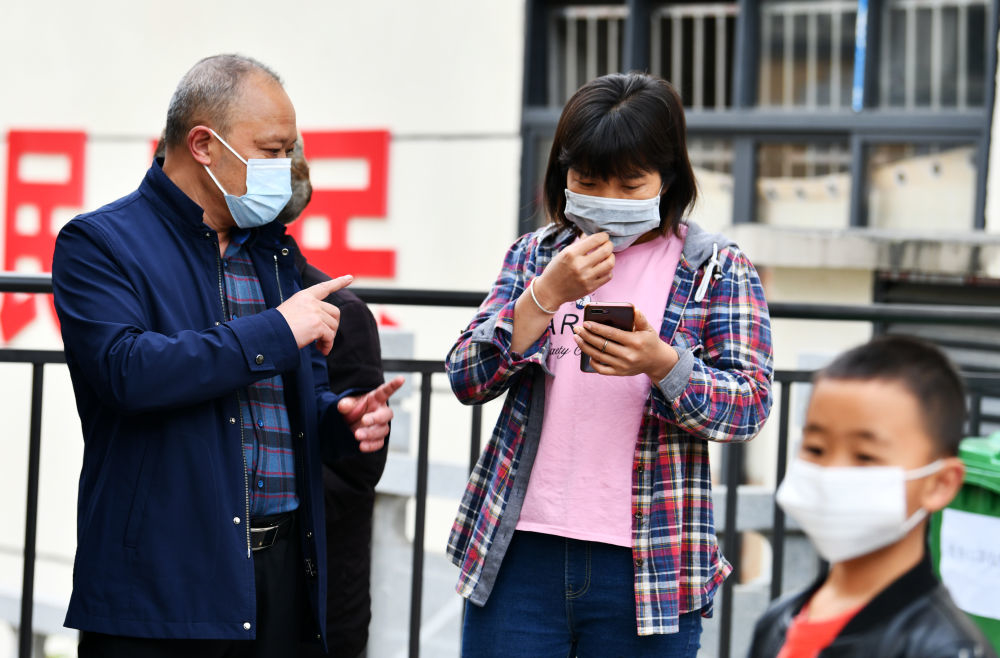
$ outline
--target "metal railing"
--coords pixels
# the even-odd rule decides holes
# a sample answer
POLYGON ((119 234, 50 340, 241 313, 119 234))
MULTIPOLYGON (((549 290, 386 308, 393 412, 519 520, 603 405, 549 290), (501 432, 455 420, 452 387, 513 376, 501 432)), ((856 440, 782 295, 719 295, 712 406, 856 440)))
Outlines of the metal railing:
POLYGON ((882 107, 902 106, 908 109, 923 107, 937 110, 946 107, 961 109, 983 106, 985 99, 980 90, 982 80, 969 81, 974 75, 985 76, 981 51, 976 47, 985 44, 990 48, 991 32, 988 17, 991 10, 989 0, 889 0, 884 6, 879 77, 880 99, 882 107))
POLYGON ((712 2, 708 3, 683 3, 660 6, 653 10, 651 17, 650 54, 651 72, 671 81, 681 93, 687 107, 694 109, 724 109, 731 106, 732 64, 734 56, 736 25, 739 7, 737 2, 712 2))
POLYGON ((854 35, 858 4, 856 0, 793 0, 764 2, 761 6, 760 91, 760 105, 767 106, 839 109, 849 107, 851 98, 849 90, 853 81, 854 35))
POLYGON ((548 104, 553 107, 561 107, 584 82, 605 74, 618 71, 623 60, 624 22, 628 14, 628 8, 622 5, 562 6, 552 11, 549 27, 549 42, 553 45, 548 54, 549 75, 548 104))
MULTIPOLYGON (((65 362, 63 351, 0 348, 0 363, 30 363, 33 369, 30 411, 28 479, 19 637, 19 658, 32 656, 32 616, 41 438, 43 366, 65 362)), ((384 370, 419 374, 419 411, 416 469, 416 508, 413 544, 409 628, 409 657, 420 656, 420 635, 431 406, 431 377, 445 372, 441 360, 385 359, 384 370)), ((863 321, 875 323, 927 323, 953 325, 1000 326, 1000 307, 897 305, 846 305, 775 303, 770 305, 771 318, 823 321, 863 321)), ((740 579, 740 486, 743 481, 745 446, 739 444, 723 445, 723 486, 717 487, 716 498, 724 509, 720 528, 722 545, 735 569, 723 585, 720 600, 718 657, 729 658, 732 654, 733 586, 740 579)), ((420 290, 358 288, 353 291, 369 303, 449 307, 475 307, 484 297, 485 293, 420 290)), ((775 470, 777 483, 783 478, 788 457, 792 387, 810 381, 810 370, 777 370, 774 376, 778 415, 778 449, 775 470)), ((977 435, 984 424, 1000 424, 1000 416, 982 413, 983 396, 1000 397, 1000 375, 984 373, 963 373, 970 395, 971 409, 968 434, 977 435)), ((770 595, 772 599, 781 594, 783 584, 786 529, 784 513, 773 503, 769 533, 772 545, 770 595)), ((52 292, 48 275, 23 275, 0 273, 0 291, 43 294, 52 292)), ((470 430, 469 469, 479 456, 483 409, 474 407, 470 430)))
MULTIPOLYGON (((880 107, 967 109, 984 105, 982 46, 990 42, 989 0, 887 0, 876 5, 882 11, 878 79, 880 107)), ((771 107, 843 110, 851 107, 855 65, 858 0, 766 0, 760 3, 759 105, 771 107)), ((651 9, 649 28, 650 71, 674 82, 690 109, 725 109, 733 106, 731 95, 739 2, 721 0, 714 2, 662 4, 651 9)), ((585 81, 619 69, 624 59, 624 25, 630 9, 626 4, 554 6, 549 19, 548 106, 560 108, 585 81)))

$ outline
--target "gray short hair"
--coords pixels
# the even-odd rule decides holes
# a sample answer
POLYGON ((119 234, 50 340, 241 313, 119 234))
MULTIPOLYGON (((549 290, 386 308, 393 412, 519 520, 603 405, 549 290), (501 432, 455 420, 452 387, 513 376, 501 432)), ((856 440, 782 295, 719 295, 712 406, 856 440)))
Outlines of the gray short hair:
POLYGON ((191 128, 200 123, 210 123, 215 130, 221 134, 228 133, 231 109, 238 96, 245 79, 252 73, 263 73, 280 85, 282 81, 273 70, 253 58, 236 54, 221 54, 202 59, 187 72, 176 88, 169 104, 164 138, 167 145, 172 146, 182 144, 191 128))

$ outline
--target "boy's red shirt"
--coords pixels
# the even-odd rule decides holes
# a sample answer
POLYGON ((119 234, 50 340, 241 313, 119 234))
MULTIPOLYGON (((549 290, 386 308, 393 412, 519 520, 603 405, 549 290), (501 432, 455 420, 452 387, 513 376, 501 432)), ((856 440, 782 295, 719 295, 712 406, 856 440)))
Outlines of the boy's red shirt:
POLYGON ((838 616, 818 621, 812 621, 808 619, 809 607, 807 603, 800 612, 794 618, 788 629, 785 642, 776 658, 816 658, 821 650, 829 646, 850 620, 861 610, 863 606, 852 609, 838 616))

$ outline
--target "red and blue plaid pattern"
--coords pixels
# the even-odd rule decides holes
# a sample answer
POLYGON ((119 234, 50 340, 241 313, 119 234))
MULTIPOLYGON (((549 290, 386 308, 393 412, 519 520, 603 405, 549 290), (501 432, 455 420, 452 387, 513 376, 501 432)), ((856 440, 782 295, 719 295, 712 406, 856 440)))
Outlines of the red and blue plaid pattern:
MULTIPOLYGON (((715 591, 732 569, 719 550, 713 519, 708 441, 731 442, 750 440, 759 432, 771 408, 772 349, 769 317, 761 283, 751 263, 738 248, 721 243, 719 255, 721 277, 713 282, 703 300, 695 301, 695 290, 705 263, 691 261, 686 249, 678 264, 659 335, 677 349, 690 374, 682 389, 669 400, 661 385, 650 387, 633 463, 632 525, 637 631, 639 635, 677 632, 679 614, 702 609, 708 614, 715 591)), ((461 571, 456 591, 474 601, 484 602, 493 581, 483 573, 490 550, 507 550, 498 531, 516 479, 529 476, 518 472, 532 405, 534 375, 544 363, 548 332, 523 356, 510 351, 515 302, 527 285, 575 235, 549 226, 519 239, 509 250, 493 289, 448 356, 447 367, 453 390, 464 404, 482 403, 507 392, 507 398, 491 438, 472 473, 449 539, 448 554, 461 571)), ((692 224, 686 240, 704 233, 692 224)))
MULTIPOLYGON (((255 382, 239 395, 244 438, 244 450, 250 498, 250 518, 287 512, 297 508, 299 504, 295 487, 295 467, 292 440, 281 375, 278 375, 255 382)), ((267 310, 257 273, 239 238, 246 235, 234 236, 227 249, 223 264, 227 303, 230 319, 255 314, 267 310)))

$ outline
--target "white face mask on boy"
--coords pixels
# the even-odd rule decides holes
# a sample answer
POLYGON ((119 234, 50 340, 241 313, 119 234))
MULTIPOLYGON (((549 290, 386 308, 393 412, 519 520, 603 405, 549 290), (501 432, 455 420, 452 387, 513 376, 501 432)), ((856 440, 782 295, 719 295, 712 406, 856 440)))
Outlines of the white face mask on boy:
POLYGON ((841 562, 867 554, 898 541, 927 516, 927 510, 919 509, 910 517, 906 517, 906 482, 936 473, 943 465, 941 459, 911 471, 892 466, 824 467, 799 459, 791 461, 786 476, 776 494, 776 501, 788 515, 798 523, 823 558, 832 563, 841 562))

